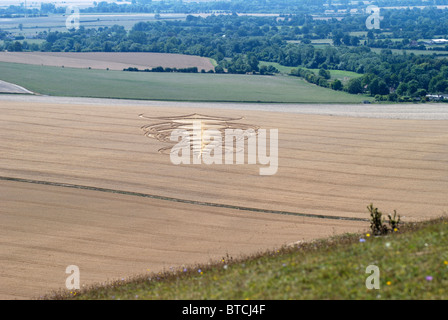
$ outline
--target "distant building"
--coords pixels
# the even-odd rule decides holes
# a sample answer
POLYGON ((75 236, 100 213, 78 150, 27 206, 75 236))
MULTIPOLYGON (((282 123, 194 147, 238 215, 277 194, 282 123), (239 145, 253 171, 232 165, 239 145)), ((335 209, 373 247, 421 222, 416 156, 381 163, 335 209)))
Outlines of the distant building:
POLYGON ((438 95, 433 94, 429 94, 425 97, 430 101, 437 101, 448 100, 448 94, 436 94, 438 95))
POLYGON ((441 45, 445 44, 448 44, 448 40, 446 39, 432 39, 431 42, 433 44, 440 44, 438 45, 443 44, 441 45))

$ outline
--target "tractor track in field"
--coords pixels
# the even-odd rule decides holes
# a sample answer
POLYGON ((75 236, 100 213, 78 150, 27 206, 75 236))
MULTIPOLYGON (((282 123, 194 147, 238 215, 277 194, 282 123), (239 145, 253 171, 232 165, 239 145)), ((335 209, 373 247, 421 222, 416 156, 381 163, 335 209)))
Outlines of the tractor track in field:
POLYGON ((23 183, 43 185, 50 186, 84 190, 118 194, 123 195, 153 199, 181 203, 203 206, 223 208, 245 211, 252 212, 266 213, 283 215, 287 215, 319 219, 343 220, 364 222, 369 221, 368 219, 352 217, 336 216, 294 212, 278 210, 273 210, 240 206, 225 204, 200 201, 177 198, 151 194, 120 190, 97 187, 72 184, 28 179, 0 176, 0 181, 9 181, 23 183))

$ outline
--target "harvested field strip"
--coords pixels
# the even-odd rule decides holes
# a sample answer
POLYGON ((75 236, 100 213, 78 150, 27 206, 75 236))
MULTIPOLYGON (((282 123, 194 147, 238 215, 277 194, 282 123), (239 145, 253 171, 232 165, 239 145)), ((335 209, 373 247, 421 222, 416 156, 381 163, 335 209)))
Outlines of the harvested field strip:
MULTIPOLYGON (((353 141, 389 143, 394 142, 400 143, 403 139, 407 139, 410 133, 428 133, 427 131, 417 130, 412 131, 407 129, 403 130, 387 130, 387 134, 375 131, 371 132, 356 132, 356 136, 353 137, 354 132, 349 131, 349 129, 359 130, 364 128, 360 127, 355 127, 349 128, 343 132, 339 132, 342 127, 334 126, 334 130, 327 127, 323 129, 308 128, 300 126, 300 137, 324 138, 324 139, 340 140, 350 142, 352 144, 336 143, 336 144, 342 147, 357 147, 353 145, 353 141), (337 138, 332 134, 338 133, 337 138), (394 135, 390 136, 392 132, 394 135)), ((78 124, 79 120, 64 118, 65 113, 59 113, 60 117, 28 115, 16 114, 10 112, 4 116, 13 115, 20 116, 21 120, 7 119, 8 118, 0 119, 9 123, 21 123, 34 126, 43 126, 37 121, 25 121, 22 119, 50 119, 58 121, 51 125, 45 124, 44 128, 51 127, 60 129, 65 128, 102 132, 108 132, 113 133, 113 130, 107 131, 92 128, 82 129, 76 126, 68 126, 63 124, 62 121, 74 124, 78 124)), ((104 125, 117 126, 119 125, 108 122, 94 121, 82 119, 82 122, 95 125, 104 125)), ((433 146, 445 146, 446 144, 442 142, 437 143, 428 141, 420 142, 416 141, 416 145, 433 146)), ((392 147, 391 150, 419 152, 423 152, 418 149, 409 149, 392 147)), ((336 145, 334 143, 330 143, 319 141, 313 141, 313 144, 330 145, 336 145)), ((285 142, 292 142, 297 141, 297 136, 292 139, 284 139, 285 142)), ((379 147, 369 146, 372 150, 379 149, 384 150, 384 147, 379 147)), ((437 154, 444 153, 448 153, 448 150, 437 151, 437 154)), ((294 130, 294 127, 285 127, 283 129, 294 130)), ((128 128, 136 128, 132 125, 127 125, 128 128)), ((21 111, 18 109, 9 109, 12 111, 21 111)), ((117 120, 119 118, 113 117, 109 119, 117 120)), ((42 111, 37 110, 33 113, 38 113, 42 111)), ((108 139, 101 136, 101 140, 108 139)), ((305 140, 300 143, 308 143, 305 140)), ((8 110, 6 107, 2 110, 8 110)), ((41 112, 45 114, 50 112, 41 112)), ((117 140, 108 140, 118 142, 117 140)), ((424 150, 424 152, 432 152, 424 150)), ((433 129, 440 129, 436 127, 433 129)), ((372 157, 376 156, 374 153, 372 157)))
POLYGON ((139 193, 119 190, 101 188, 95 187, 53 182, 7 177, 0 177, 0 180, 36 184, 59 187, 78 189, 111 193, 154 199, 168 201, 190 204, 204 206, 232 209, 254 212, 270 213, 273 214, 289 215, 319 219, 347 220, 350 221, 369 221, 368 219, 349 217, 333 216, 319 215, 303 213, 292 212, 252 208, 230 205, 183 199, 168 197, 156 195, 139 193))
MULTIPOLYGON (((387 127, 387 131, 354 124, 348 127, 342 123, 340 125, 331 116, 326 119, 322 119, 320 127, 313 126, 306 121, 301 122, 293 121, 296 126, 292 126, 293 120, 282 128, 290 130, 295 129, 301 129, 300 135, 303 135, 302 131, 319 132, 330 133, 321 137, 327 137, 336 132, 340 135, 341 134, 347 135, 346 139, 353 140, 362 140, 361 136, 365 135, 375 137, 388 137, 389 139, 380 142, 394 141, 398 138, 408 136, 409 133, 432 133, 425 129, 419 129, 409 121, 407 127, 399 120, 391 120, 401 125, 396 127, 391 126, 387 127), (344 128, 344 133, 339 130, 344 128), (353 139, 353 134, 357 135, 353 139)), ((117 120, 122 119, 113 112, 102 111, 101 116, 97 117, 93 120, 89 117, 89 113, 85 112, 79 113, 75 111, 69 114, 74 117, 84 117, 78 118, 68 119, 66 111, 61 111, 60 107, 51 108, 51 103, 44 110, 40 109, 33 110, 32 114, 27 115, 29 109, 17 107, 9 108, 6 106, 2 107, 6 114, 15 115, 25 118, 36 119, 50 119, 66 121, 79 122, 81 119, 83 123, 88 123, 102 125, 106 124, 111 125, 118 125, 114 122, 98 120, 117 120), (58 115, 54 117, 48 115, 58 115), (38 117, 37 114, 43 114, 38 117)), ((432 130, 444 130, 446 125, 445 121, 432 121, 431 126, 432 130)), ((120 124, 121 126, 134 127, 132 124, 120 124)), ((133 117, 136 122, 143 123, 140 119, 133 117)), ((366 141, 376 141, 378 140, 368 139, 366 141)), ((92 110, 92 114, 95 112, 92 110)), ((420 150, 414 150, 417 152, 420 150)))
MULTIPOLYGON (((399 178, 413 180, 435 182, 448 182, 448 180, 437 178, 437 179, 421 177, 403 177, 391 175, 384 176, 380 175, 370 174, 363 174, 363 176, 374 178, 390 177, 395 178, 399 178)), ((330 172, 335 174, 340 173, 346 174, 350 175, 350 172, 331 170, 321 170, 324 172, 330 172)), ((415 186, 410 186, 405 189, 407 190, 410 188, 415 191, 419 191, 424 192, 424 189, 415 188, 415 186)), ((76 147, 86 149, 86 151, 93 150, 94 148, 80 145, 76 147)), ((3 151, 9 150, 14 151, 14 147, 2 146, 3 151)), ((56 156, 59 152, 52 151, 48 151, 47 154, 56 156)), ((136 159, 125 160, 128 162, 135 163, 139 163, 140 161, 136 159)), ((86 167, 99 169, 100 167, 95 166, 91 165, 86 165, 86 167)), ((314 179, 304 179, 304 181, 315 182, 319 182, 314 179)), ((38 148, 29 148, 28 151, 38 151, 38 148)), ((27 158, 28 161, 35 162, 42 162, 40 161, 27 158)), ((56 143, 53 145, 60 146, 67 146, 64 144, 56 143)), ((336 182, 331 182, 331 184, 336 185, 344 185, 336 182)), ((16 160, 23 160, 23 158, 10 158, 16 160)), ((21 140, 15 139, 9 139, 12 141, 19 141, 21 140)), ((293 178, 284 177, 288 180, 293 180, 293 178)), ((102 148, 105 150, 116 150, 114 149, 102 148)), ((58 162, 53 162, 50 164, 61 164, 58 162)), ((361 187, 367 187, 364 185, 354 185, 361 187)), ((291 167, 285 167, 285 169, 294 169, 291 167)), ((132 172, 136 173, 141 172, 137 170, 132 172)), ((162 162, 157 165, 163 165, 162 162)), ((397 188, 393 188, 392 190, 397 190, 397 188)), ((424 160, 427 161, 431 162, 431 160, 424 160)), ((288 159, 292 159, 289 156, 288 159)), ((355 174, 359 176, 359 173, 355 174)), ((198 181, 202 181, 199 178, 198 181)), ((285 189, 286 191, 291 189, 285 189)), ((440 162, 445 163, 441 161, 440 162)), ((173 177, 173 176, 167 175, 173 177)))
MULTIPOLYGON (((421 162, 422 167, 421 170, 440 172, 443 172, 446 160, 429 159, 423 160, 419 160, 410 158, 396 157, 390 157, 390 159, 405 160, 412 161, 412 163, 421 162), (440 168, 428 167, 428 162, 440 163, 443 166, 440 168)), ((312 152, 319 154, 330 154, 344 156, 350 155, 351 153, 333 152, 322 150, 312 150, 312 152)), ((426 177, 400 177, 404 179, 417 179, 423 181, 448 181, 441 178, 434 179, 426 177)), ((14 148, 7 145, 13 141, 19 142, 20 140, 13 137, 8 137, 9 142, 4 141, 3 150, 12 149, 14 148)), ((317 161, 335 164, 344 163, 348 163, 345 161, 341 162, 337 161, 329 161, 320 159, 318 160, 312 160, 302 159, 302 161, 308 161, 313 162, 317 161)), ((75 147, 86 149, 87 153, 89 150, 98 149, 98 147, 92 146, 88 146, 84 144, 79 144, 75 147)), ((29 130, 29 139, 33 139, 33 137, 41 134, 41 132, 29 130)), ((310 151, 311 148, 306 149, 298 148, 292 148, 293 150, 300 151, 310 151)), ((102 141, 107 140, 111 142, 122 142, 118 140, 101 138, 102 141)), ((112 151, 116 151, 118 149, 101 147, 101 149, 112 151)), ((382 156, 373 155, 369 157, 382 159, 382 156)), ((352 165, 368 165, 364 163, 355 163, 351 162, 352 165)), ((54 145, 65 146, 68 144, 60 143, 54 143, 54 145)), ((284 157, 284 160, 292 160, 295 158, 289 157, 284 157)), ((31 146, 29 150, 33 150, 38 151, 39 149, 31 146)), ((128 162, 139 162, 139 160, 129 159, 128 162)), ((134 152, 144 154, 144 152, 133 150, 128 150, 134 152)), ((373 167, 385 167, 378 164, 374 164, 373 167)), ((402 165, 395 168, 399 169, 407 168, 402 165)), ((57 152, 46 151, 48 153, 57 155, 57 152)), ((370 175, 366 174, 365 176, 382 177, 378 175, 370 175)), ((285 169, 293 168, 285 164, 285 169)), ((63 134, 59 135, 68 137, 71 135, 63 134)), ((398 149, 401 151, 413 151, 411 150, 398 149)), ((416 191, 424 191, 419 189, 412 189, 416 191)), ((13 130, 22 131, 19 129, 9 129, 13 130)), ((343 172, 346 174, 351 174, 348 172, 343 172)), ((26 160, 31 161, 28 157, 26 160)), ((16 159, 20 161, 24 159, 16 159)), ((334 173, 338 171, 330 171, 334 173)), ((435 153, 440 155, 440 152, 435 153)), ((89 138, 90 141, 93 138, 89 138)), ((336 182, 335 185, 339 185, 336 182)), ((91 165, 88 166, 93 168, 91 165)), ((383 152, 384 148, 382 148, 383 152)))
MULTIPOLYGON (((394 202, 397 207, 408 204, 443 207, 445 202, 442 198, 448 180, 446 176, 447 154, 444 121, 385 120, 378 131, 372 125, 380 120, 354 119, 347 126, 345 118, 320 117, 319 125, 315 126, 303 116, 285 117, 271 112, 268 118, 274 122, 281 118, 281 147, 290 152, 283 152, 281 158, 281 179, 285 184, 265 184, 261 190, 288 198, 289 206, 284 206, 282 201, 262 199, 253 187, 254 178, 244 179, 246 173, 227 166, 213 166, 217 181, 222 181, 225 190, 230 190, 233 179, 226 178, 226 172, 232 171, 241 189, 247 189, 247 198, 239 193, 233 194, 231 202, 216 196, 218 185, 203 174, 201 167, 190 167, 191 175, 182 184, 186 189, 201 185, 201 201, 205 196, 206 202, 228 204, 292 212, 308 212, 328 215, 327 212, 316 212, 312 206, 294 199, 324 199, 329 215, 339 212, 338 216, 359 216, 365 207, 343 207, 347 194, 347 185, 345 181, 349 179, 350 199, 368 204, 371 200, 365 196, 381 191, 381 195, 374 196, 376 201, 394 202), (424 195, 424 199, 409 197, 412 192, 424 195), (314 185, 315 189, 301 187, 306 183, 314 185), (374 184, 366 183, 363 179, 374 181, 374 184), (394 135, 397 141, 391 140, 394 135)), ((109 109, 93 106, 85 106, 68 111, 50 104, 45 107, 26 111, 19 106, 15 110, 6 104, 0 121, 4 131, 0 132, 3 150, 10 156, 3 162, 10 167, 15 163, 23 163, 22 170, 9 169, 3 176, 20 177, 38 180, 65 182, 82 185, 93 185, 108 188, 111 184, 118 185, 123 178, 126 185, 115 189, 170 196, 183 199, 198 199, 194 192, 180 193, 177 186, 165 184, 166 179, 176 180, 177 174, 166 156, 151 156, 151 163, 162 170, 153 170, 150 175, 150 190, 141 178, 150 168, 142 169, 147 155, 163 147, 164 143, 154 143, 145 138, 140 127, 148 123, 137 118, 139 113, 126 112, 132 107, 113 106, 109 109), (101 181, 90 184, 89 177, 97 171, 105 173, 101 181), (27 126, 26 149, 17 149, 23 138, 23 126, 27 126), (49 175, 43 179, 33 176, 38 171, 49 175), (127 164, 126 175, 120 174, 122 162, 127 164), (63 179, 53 172, 58 166, 63 172, 63 179), (60 154, 61 150, 68 150, 67 156, 60 154), (127 142, 140 140, 141 145, 127 142), (44 141, 51 141, 51 145, 43 145, 44 141), (41 155, 42 147, 47 151, 41 155), (20 173, 26 170, 27 176, 20 173)), ((255 119, 246 122, 258 124, 255 119)))
POLYGON ((209 58, 189 55, 160 53, 140 52, 115 53, 99 52, 0 52, 0 61, 2 62, 49 66, 79 68, 106 69, 122 71, 125 68, 132 67, 136 67, 141 70, 161 66, 161 67, 182 68, 197 67, 200 72, 202 68, 206 71, 213 70, 214 67, 209 58))
MULTIPOLYGON (((393 176, 384 176, 355 173, 331 170, 319 170, 330 173, 334 175, 340 173, 340 174, 357 176, 362 175, 372 179, 387 178, 407 179, 410 181, 424 181, 431 182, 432 185, 444 183, 448 182, 448 180, 444 180, 439 178, 407 177, 393 176)), ((80 159, 80 165, 82 164, 85 169, 90 168, 96 170, 106 170, 112 174, 116 174, 120 172, 119 168, 120 160, 115 158, 118 167, 105 169, 101 165, 85 164, 88 160, 87 157, 85 160, 80 159)), ((412 191, 420 193, 429 192, 419 184, 417 185, 412 184, 402 188, 384 186, 383 189, 393 191, 401 190, 402 191, 412 191)), ((327 182, 323 182, 312 176, 300 178, 303 181, 317 184, 330 185, 343 188, 346 184, 333 181, 327 182)), ((24 161, 36 164, 42 164, 61 165, 61 162, 35 160, 27 156, 25 160, 23 157, 17 158, 10 156, 9 159, 13 161, 24 161)), ((337 195, 314 192, 306 190, 300 190, 301 195, 318 195, 324 197, 344 199, 345 195, 342 193, 337 195)), ((274 187, 265 186, 265 189, 271 191, 281 191, 285 194, 294 194, 296 191, 290 187, 286 188, 274 187)), ((442 205, 444 203, 434 200, 429 202, 411 199, 404 202, 408 203, 421 204, 438 204, 442 205)), ((189 178, 190 180, 204 184, 208 183, 208 178, 197 176, 189 178)), ((403 202, 400 198, 395 198, 388 196, 377 200, 388 201, 395 201, 398 205, 403 202)), ((161 181, 165 177, 175 179, 176 176, 168 173, 161 175, 154 173, 151 175, 160 177, 161 181)), ((357 183, 353 183, 352 186, 364 189, 372 189, 372 187, 364 184, 357 183)), ((284 180, 292 184, 295 178, 286 176, 284 180)), ((94 147, 89 147, 77 146, 86 150, 86 152, 94 150, 94 147)), ((137 175, 142 172, 139 170, 128 170, 128 172, 137 175)), ((57 156, 58 152, 47 151, 46 155, 52 155, 57 156)), ((125 161, 138 164, 141 160, 135 160, 131 159, 125 161)), ((431 193, 438 194, 445 194, 445 191, 431 191, 431 193)), ((363 199, 353 194, 352 199, 363 199)), ((4 150, 14 150, 10 147, 3 147, 4 150)), ((346 212, 358 213, 347 208, 346 212)), ((47 172, 47 169, 42 169, 42 172, 47 172)), ((158 165, 163 166, 163 163, 158 163, 158 165)), ((57 145, 64 146, 64 144, 55 144, 57 145)), ((246 185, 250 188, 250 183, 246 185)), ((36 147, 35 152, 39 151, 36 147)), ((216 171, 222 171, 217 168, 216 171)), ((162 188, 163 184, 158 187, 162 188)), ((316 162, 310 160, 311 163, 316 162)))

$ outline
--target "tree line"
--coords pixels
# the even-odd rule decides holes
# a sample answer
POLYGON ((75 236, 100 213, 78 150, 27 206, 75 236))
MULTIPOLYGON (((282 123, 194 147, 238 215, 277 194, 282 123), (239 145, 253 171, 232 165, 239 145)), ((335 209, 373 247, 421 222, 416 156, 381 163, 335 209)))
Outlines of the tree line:
MULTIPOLYGON (((117 25, 111 27, 73 30, 65 32, 49 32, 44 34, 45 42, 40 45, 15 41, 6 41, 0 46, 1 50, 18 51, 26 50, 33 51, 95 52, 153 52, 195 55, 212 58, 217 62, 215 73, 244 73, 272 74, 279 71, 271 66, 260 66, 260 61, 273 62, 296 69, 290 75, 302 77, 315 84, 339 90, 345 90, 351 94, 365 93, 392 101, 398 101, 421 97, 428 93, 444 93, 448 91, 447 74, 448 59, 429 55, 393 54, 391 50, 385 49, 378 53, 373 52, 369 46, 380 37, 382 33, 370 32, 363 44, 358 36, 348 34, 359 27, 359 21, 367 17, 354 16, 347 17, 347 23, 333 19, 328 21, 315 21, 308 13, 286 16, 282 19, 275 17, 262 17, 231 15, 212 15, 204 18, 190 15, 184 20, 167 20, 151 22, 139 22, 129 30, 117 25), (363 76, 353 80, 341 87, 341 83, 329 81, 325 76, 325 71, 342 70, 359 73, 363 76), (335 42, 335 46, 316 46, 307 41, 313 37, 332 37, 335 42), (316 69, 325 70, 318 75, 311 74, 307 69, 316 69)), ((398 32, 414 32, 416 36, 420 36, 423 30, 434 26, 433 15, 447 18, 437 24, 443 25, 448 18, 448 10, 435 10, 430 9, 421 11, 423 19, 421 24, 415 23, 415 10, 403 10, 396 14, 403 19, 405 28, 398 32)))

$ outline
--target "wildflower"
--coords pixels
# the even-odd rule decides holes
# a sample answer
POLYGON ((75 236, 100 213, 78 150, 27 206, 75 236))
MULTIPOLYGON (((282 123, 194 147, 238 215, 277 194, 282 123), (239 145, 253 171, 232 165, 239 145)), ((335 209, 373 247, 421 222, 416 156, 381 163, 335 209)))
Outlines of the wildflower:
POLYGON ((385 242, 385 247, 388 248, 390 248, 391 244, 392 243, 388 242, 386 244, 385 242))
POLYGON ((364 238, 362 238, 358 241, 362 243, 366 241, 364 238))
POLYGON ((198 273, 201 273, 202 275, 202 270, 200 269, 198 269, 198 273))
POLYGON ((386 285, 387 284, 389 286, 392 284, 391 281, 387 281, 386 285))
POLYGON ((183 272, 187 272, 187 268, 185 268, 184 267, 183 272))
POLYGON ((433 279, 433 277, 431 276, 427 276, 426 279, 428 281, 432 281, 433 279))
POLYGON ((399 230, 396 228, 394 228, 394 232, 397 232, 399 230))
POLYGON ((448 265, 448 261, 444 261, 444 264, 447 265, 448 265))
POLYGON ((225 265, 222 267, 226 270, 228 267, 229 266, 225 265))
POLYGON ((370 237, 370 234, 368 233, 367 232, 366 237, 370 237))

